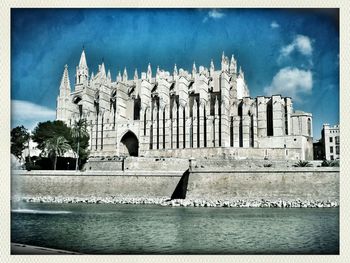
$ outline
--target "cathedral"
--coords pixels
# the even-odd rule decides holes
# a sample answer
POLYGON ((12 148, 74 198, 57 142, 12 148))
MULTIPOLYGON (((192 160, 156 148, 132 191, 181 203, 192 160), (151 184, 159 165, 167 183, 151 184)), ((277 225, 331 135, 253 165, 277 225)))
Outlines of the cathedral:
POLYGON ((208 68, 193 64, 192 73, 175 66, 172 73, 156 68, 155 76, 149 63, 147 71, 140 74, 135 70, 133 77, 129 77, 126 69, 112 81, 110 70, 106 71, 104 63, 98 66, 98 72, 90 74, 86 58, 85 50, 83 50, 76 70, 74 91, 71 90, 67 64, 64 69, 57 99, 56 119, 63 121, 69 126, 79 119, 86 119, 90 137, 89 148, 91 157, 103 157, 124 156, 203 158, 217 157, 237 159, 309 160, 313 159, 312 114, 294 110, 291 98, 279 95, 251 97, 242 69, 237 67, 237 62, 234 57, 229 58, 223 54, 221 60, 221 68, 216 70, 212 60, 208 68))

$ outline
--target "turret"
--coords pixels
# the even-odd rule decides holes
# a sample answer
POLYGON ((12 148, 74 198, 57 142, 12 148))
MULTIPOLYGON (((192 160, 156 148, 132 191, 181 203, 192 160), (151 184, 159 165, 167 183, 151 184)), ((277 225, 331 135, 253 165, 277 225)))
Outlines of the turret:
POLYGON ((229 70, 229 66, 228 57, 225 57, 224 53, 223 51, 221 65, 221 70, 223 71, 227 71, 229 70))
POLYGON ((244 81, 244 71, 243 73, 241 66, 239 69, 239 75, 244 81))
POLYGON ((230 74, 236 74, 237 72, 237 64, 235 59, 233 55, 232 55, 230 64, 229 69, 230 74))
POLYGON ((211 59, 210 68, 210 76, 212 77, 214 75, 215 69, 213 59, 211 59))
POLYGON ((127 71, 125 66, 123 74, 123 80, 122 78, 123 82, 126 82, 128 80, 128 76, 127 71))
POLYGON ((60 85, 59 90, 59 95, 57 99, 56 120, 68 121, 70 113, 70 104, 69 106, 70 100, 66 99, 69 98, 71 90, 70 85, 68 71, 68 66, 66 65, 65 64, 63 74, 60 85))
POLYGON ((156 75, 156 79, 158 80, 159 79, 160 71, 159 65, 157 66, 156 75))
MULTIPOLYGON (((82 85, 87 83, 88 79, 88 74, 89 76, 87 63, 86 61, 85 50, 83 49, 80 59, 79 64, 76 69, 76 85, 82 85)), ((79 90, 79 87, 76 87, 76 89, 78 88, 79 90)))
POLYGON ((110 85, 111 81, 111 74, 110 70, 108 70, 107 77, 107 81, 110 85))
POLYGON ((152 76, 151 64, 149 62, 147 72, 147 79, 150 83, 151 82, 152 76))
POLYGON ((104 79, 106 79, 106 72, 104 63, 103 61, 100 67, 100 77, 104 79))
POLYGON ((194 61, 192 71, 192 77, 194 78, 197 72, 196 65, 194 61))
POLYGON ((122 80, 121 73, 122 72, 118 71, 117 79, 116 80, 117 82, 121 82, 122 80))
POLYGON ((174 70, 173 73, 174 77, 178 75, 178 71, 176 63, 174 66, 174 70))
POLYGON ((59 96, 62 97, 66 97, 70 95, 71 90, 70 85, 68 72, 68 68, 67 64, 64 66, 64 70, 59 90, 59 96))

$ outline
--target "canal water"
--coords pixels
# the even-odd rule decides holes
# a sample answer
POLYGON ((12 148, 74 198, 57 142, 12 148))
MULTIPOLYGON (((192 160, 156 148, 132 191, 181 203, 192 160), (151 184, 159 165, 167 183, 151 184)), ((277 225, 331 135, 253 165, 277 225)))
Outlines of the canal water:
POLYGON ((274 208, 219 208, 165 207, 149 205, 78 204, 57 204, 27 203, 23 209, 14 204, 11 216, 11 241, 14 242, 91 254, 339 254, 339 208, 294 208, 290 209, 274 208))

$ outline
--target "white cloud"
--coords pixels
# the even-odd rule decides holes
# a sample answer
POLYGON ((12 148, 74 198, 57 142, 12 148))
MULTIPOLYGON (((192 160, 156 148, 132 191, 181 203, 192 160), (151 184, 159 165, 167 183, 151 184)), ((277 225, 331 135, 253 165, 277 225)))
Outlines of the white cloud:
POLYGON ((209 18, 216 20, 219 19, 223 18, 225 15, 224 13, 219 10, 215 9, 213 9, 208 12, 207 16, 204 17, 203 22, 203 23, 207 22, 209 18))
POLYGON ((33 130, 37 123, 49 120, 54 120, 56 116, 56 111, 49 108, 39 105, 33 103, 28 101, 16 100, 11 100, 11 111, 12 109, 11 118, 11 126, 14 127, 20 125, 22 125, 29 130, 33 130))
POLYGON ((302 54, 307 56, 311 56, 313 51, 312 44, 312 42, 310 38, 306 36, 302 35, 297 35, 291 44, 288 45, 283 47, 282 48, 280 51, 280 55, 283 57, 289 56, 294 50, 296 50, 300 52, 302 54))
POLYGON ((271 28, 276 29, 274 28, 279 28, 280 26, 276 21, 272 21, 272 23, 270 25, 271 28))
POLYGON ((276 94, 280 94, 283 96, 288 96, 292 97, 295 101, 299 101, 299 94, 304 93, 311 93, 313 84, 313 78, 311 70, 304 70, 296 68, 286 67, 280 70, 273 78, 271 84, 267 87, 263 88, 265 93, 270 96, 276 94))
POLYGON ((209 10, 208 16, 214 19, 218 19, 222 18, 225 14, 224 13, 219 11, 215 9, 214 9, 210 11, 209 10))

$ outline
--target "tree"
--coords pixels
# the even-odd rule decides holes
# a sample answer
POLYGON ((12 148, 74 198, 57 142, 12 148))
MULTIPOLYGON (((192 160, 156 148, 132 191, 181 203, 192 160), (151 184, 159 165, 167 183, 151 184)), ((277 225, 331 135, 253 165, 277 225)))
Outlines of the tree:
POLYGON ((30 135, 27 130, 24 126, 17 126, 11 130, 11 153, 19 159, 21 160, 22 158, 22 154, 23 150, 28 146, 24 146, 29 143, 30 135))
POLYGON ((52 121, 40 122, 34 129, 32 133, 33 133, 32 139, 38 144, 37 148, 41 150, 45 150, 45 142, 50 139, 56 137, 62 136, 63 137, 68 141, 71 146, 73 141, 73 140, 71 136, 71 132, 69 127, 63 122, 58 120, 54 121, 52 121))
POLYGON ((42 122, 37 125, 33 131, 33 137, 32 135, 33 141, 39 143, 37 147, 43 151, 45 150, 45 142, 50 139, 61 136, 65 138, 72 149, 77 150, 79 157, 79 161, 77 158, 76 160, 78 164, 84 162, 87 158, 89 153, 87 149, 89 145, 89 135, 85 132, 87 124, 86 125, 86 120, 80 120, 77 125, 74 123, 72 128, 68 127, 64 122, 60 121, 50 121, 42 122), (79 127, 81 132, 79 136, 79 132, 77 133, 75 132, 80 130, 75 128, 74 126, 79 127), (73 137, 73 133, 76 137, 73 137), (78 147, 78 142, 80 143, 78 147), (79 140, 77 138, 79 137, 79 140))
POLYGON ((298 162, 293 165, 293 167, 310 167, 314 166, 308 161, 305 161, 299 160, 298 162))
POLYGON ((71 146, 69 145, 67 140, 62 136, 57 136, 59 137, 54 137, 49 139, 45 141, 44 146, 45 151, 47 152, 49 156, 53 156, 54 158, 54 170, 56 170, 57 158, 59 156, 63 156, 65 152, 69 151, 71 148, 71 146))
POLYGON ((80 142, 82 138, 88 139, 89 137, 89 135, 87 131, 87 124, 86 119, 80 119, 77 121, 75 121, 71 129, 71 133, 72 137, 76 139, 76 145, 77 143, 76 152, 76 170, 78 170, 79 166, 80 147, 80 142))

